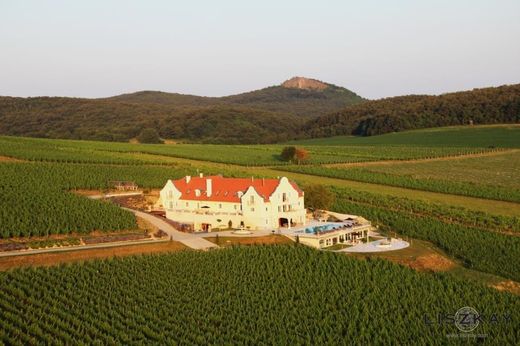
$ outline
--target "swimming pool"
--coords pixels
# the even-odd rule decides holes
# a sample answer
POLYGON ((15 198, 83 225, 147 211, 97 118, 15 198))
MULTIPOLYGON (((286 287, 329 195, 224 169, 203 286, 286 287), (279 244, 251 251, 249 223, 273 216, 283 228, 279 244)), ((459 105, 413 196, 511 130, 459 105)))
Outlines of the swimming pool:
POLYGON ((312 227, 309 227, 305 229, 305 233, 312 234, 319 232, 326 232, 331 231, 337 229, 339 229, 343 226, 339 224, 326 224, 324 225, 312 227))

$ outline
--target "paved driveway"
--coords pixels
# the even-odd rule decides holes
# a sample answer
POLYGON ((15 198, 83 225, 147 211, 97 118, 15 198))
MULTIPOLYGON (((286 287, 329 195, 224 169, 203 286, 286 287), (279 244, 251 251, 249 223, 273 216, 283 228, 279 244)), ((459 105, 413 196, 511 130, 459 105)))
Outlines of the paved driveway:
POLYGON ((137 216, 149 222, 166 233, 174 240, 180 242, 189 247, 194 249, 201 250, 205 250, 211 248, 215 248, 219 246, 202 238, 196 235, 188 233, 181 232, 177 230, 171 225, 165 221, 160 217, 143 212, 132 209, 121 207, 124 209, 133 213, 137 216))

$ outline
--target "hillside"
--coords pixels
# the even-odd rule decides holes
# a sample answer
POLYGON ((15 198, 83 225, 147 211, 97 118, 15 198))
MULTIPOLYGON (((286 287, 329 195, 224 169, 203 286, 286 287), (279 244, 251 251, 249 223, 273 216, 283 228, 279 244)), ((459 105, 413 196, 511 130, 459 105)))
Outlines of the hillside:
POLYGON ((163 138, 177 138, 200 142, 227 143, 266 143, 278 141, 287 138, 286 134, 296 131, 301 122, 299 116, 271 112, 262 110, 230 105, 199 107, 187 107, 158 104, 138 104, 82 99, 39 97, 26 99, 22 98, 0 97, 0 134, 52 138, 101 140, 106 141, 126 141, 137 136, 143 128, 155 127, 163 138))
POLYGON ((314 117, 326 114, 351 105, 362 103, 364 99, 353 92, 347 89, 312 79, 300 77, 294 77, 278 86, 274 86, 251 92, 226 97, 222 98, 225 103, 237 104, 277 112, 289 113, 303 116, 314 117))
POLYGON ((366 101, 349 90, 316 80, 299 77, 295 77, 278 85, 246 93, 218 98, 149 91, 144 91, 102 99, 67 98, 63 97, 36 97, 30 98, 0 97, 0 135, 30 136, 36 137, 117 141, 127 141, 137 136, 143 128, 155 128, 163 138, 206 143, 271 143, 296 139, 327 137, 347 135, 369 136, 415 129, 474 124, 520 123, 520 84, 445 94, 439 96, 417 95, 395 97, 372 101, 366 101))
POLYGON ((111 97, 103 100, 142 104, 158 104, 178 106, 237 105, 271 111, 311 117, 324 115, 341 108, 364 101, 362 97, 347 89, 312 79, 301 77, 293 77, 280 85, 230 96, 220 97, 205 97, 155 91, 143 91, 111 97))
POLYGON ((217 98, 152 91, 144 91, 102 99, 94 99, 55 97, 34 97, 30 98, 10 97, 0 97, 0 134, 52 138, 103 140, 108 141, 127 141, 137 136, 143 128, 151 127, 156 129, 163 138, 216 143, 269 143, 293 138, 303 124, 305 117, 319 116, 354 103, 364 101, 361 97, 346 89, 314 80, 298 77, 280 85, 237 95, 217 98), (308 88, 308 85, 321 85, 321 88, 308 88), (300 83, 292 84, 294 80, 300 83))
POLYGON ((317 138, 291 141, 287 143, 293 144, 315 146, 406 146, 429 147, 489 147, 520 148, 520 125, 490 125, 458 126, 434 128, 422 129, 391 133, 375 136, 338 136, 317 138))
POLYGON ((520 122, 520 84, 445 94, 437 96, 419 95, 401 96, 366 102, 348 107, 340 111, 331 113, 308 121, 301 129, 301 137, 327 137, 341 135, 353 135, 368 136, 414 129, 458 125, 477 124, 515 123, 520 122))

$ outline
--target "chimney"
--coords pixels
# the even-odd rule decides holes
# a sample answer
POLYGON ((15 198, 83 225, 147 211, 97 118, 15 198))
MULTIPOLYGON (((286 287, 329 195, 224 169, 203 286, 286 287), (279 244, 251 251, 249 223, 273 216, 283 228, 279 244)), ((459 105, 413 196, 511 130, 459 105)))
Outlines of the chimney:
POLYGON ((191 176, 187 176, 185 177, 186 183, 189 183, 191 179, 191 176))
POLYGON ((202 178, 203 178, 203 173, 199 173, 199 177, 202 178))
POLYGON ((212 193, 212 180, 210 179, 206 179, 206 193, 207 197, 211 197, 212 193))

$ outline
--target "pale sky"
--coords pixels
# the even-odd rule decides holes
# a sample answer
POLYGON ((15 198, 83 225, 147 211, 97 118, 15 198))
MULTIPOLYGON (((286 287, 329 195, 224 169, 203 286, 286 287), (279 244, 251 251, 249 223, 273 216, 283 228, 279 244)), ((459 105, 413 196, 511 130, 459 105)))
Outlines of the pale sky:
POLYGON ((243 92, 278 84, 293 76, 306 76, 346 87, 369 99, 408 94, 432 94, 490 86, 520 83, 520 0, 391 0, 346 1, 264 0, 260 1, 234 0, 207 1, 197 0, 173 1, 87 0, 83 1, 19 0, 0 0, 0 95, 23 96, 48 95, 53 96, 102 97, 141 90, 157 90, 209 96, 220 96, 243 92))

